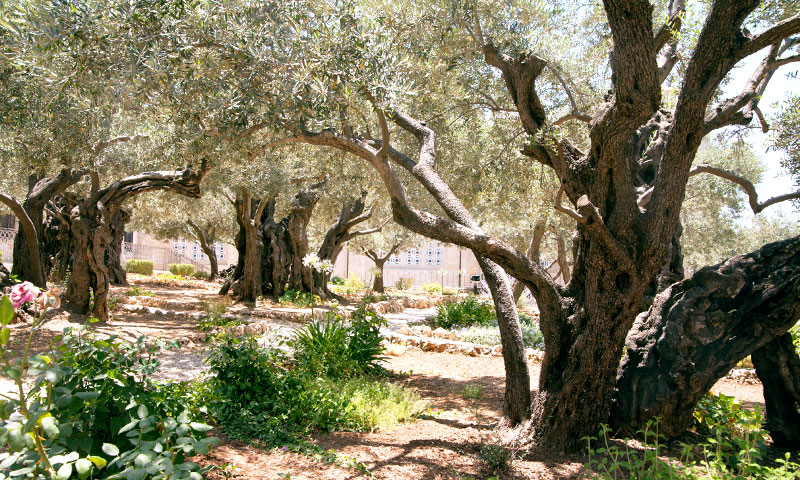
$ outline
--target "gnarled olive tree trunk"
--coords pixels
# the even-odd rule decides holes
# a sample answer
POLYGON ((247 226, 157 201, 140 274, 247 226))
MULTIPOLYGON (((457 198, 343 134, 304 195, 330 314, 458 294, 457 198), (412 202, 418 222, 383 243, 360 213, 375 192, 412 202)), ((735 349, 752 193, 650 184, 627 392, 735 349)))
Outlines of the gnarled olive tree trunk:
POLYGON ((262 230, 263 214, 270 204, 274 206, 274 199, 263 198, 259 201, 254 199, 246 191, 240 191, 234 200, 229 198, 236 211, 236 219, 240 229, 236 239, 239 256, 234 274, 222 287, 220 294, 226 294, 230 292, 233 297, 243 301, 253 302, 259 297, 263 295, 262 268, 262 257, 264 249, 264 240, 262 230))
POLYGON ((312 269, 303 265, 303 259, 309 252, 308 227, 314 208, 321 197, 326 181, 323 181, 300 190, 294 197, 291 204, 287 229, 290 243, 291 261, 291 272, 289 278, 289 288, 298 291, 313 291, 313 285, 312 269))
POLYGON ((105 263, 109 270, 109 279, 112 285, 117 285, 128 286, 126 272, 121 263, 122 244, 124 239, 125 227, 130 220, 130 213, 120 208, 115 210, 109 224, 111 240, 107 247, 106 259, 105 263))
POLYGON ((50 257, 42 246, 46 244, 44 235, 45 209, 49 201, 79 181, 86 171, 73 171, 69 169, 62 169, 58 175, 51 177, 33 175, 29 176, 29 186, 27 196, 21 204, 13 197, 0 193, 0 202, 6 204, 18 219, 20 224, 20 229, 15 238, 14 244, 12 273, 22 280, 30 281, 40 287, 44 287, 52 265, 50 257))
MULTIPOLYGON (((659 432, 668 436, 682 433, 690 424, 695 406, 717 380, 726 374, 742 359, 781 337, 800 317, 800 236, 769 244, 750 254, 733 257, 718 265, 703 268, 687 279, 673 285, 657 295, 650 309, 638 317, 627 339, 627 352, 619 369, 612 420, 617 427, 633 431, 643 427, 647 421, 655 417, 660 417, 659 432)), ((759 375, 769 375, 770 365, 762 361, 759 375)))
MULTIPOLYGON (((372 207, 367 209, 365 203, 367 192, 363 190, 360 195, 344 205, 336 222, 328 229, 317 254, 320 259, 327 259, 334 265, 345 243, 359 236, 367 235, 378 232, 382 229, 382 225, 359 231, 352 230, 355 226, 371 218, 373 211, 372 207)), ((327 275, 320 272, 313 272, 315 288, 328 293, 327 284, 327 275)))
POLYGON ((90 311, 90 300, 93 295, 92 315, 102 321, 109 319, 108 302, 110 279, 110 272, 106 263, 108 256, 108 247, 112 240, 112 224, 122 204, 127 200, 140 193, 161 190, 168 190, 198 199, 200 192, 199 184, 207 172, 207 164, 204 159, 199 167, 188 166, 184 171, 160 171, 148 172, 123 178, 102 189, 99 186, 99 179, 96 174, 92 173, 92 188, 89 196, 70 211, 71 232, 74 248, 71 261, 72 270, 65 295, 67 307, 76 313, 85 314, 90 311))

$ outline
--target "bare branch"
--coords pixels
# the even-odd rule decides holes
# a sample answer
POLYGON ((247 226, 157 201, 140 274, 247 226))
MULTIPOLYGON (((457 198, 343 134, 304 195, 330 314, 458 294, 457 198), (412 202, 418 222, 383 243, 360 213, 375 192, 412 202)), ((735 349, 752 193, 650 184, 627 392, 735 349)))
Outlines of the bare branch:
POLYGON ((789 193, 771 198, 763 202, 759 202, 757 192, 752 182, 734 173, 724 169, 710 165, 702 164, 692 169, 689 173, 689 177, 702 173, 708 173, 730 181, 740 185, 748 196, 750 207, 755 214, 759 213, 769 206, 785 201, 800 199, 800 191, 789 193))
POLYGON ((132 137, 130 136, 121 136, 110 139, 111 140, 97 142, 97 143, 90 147, 90 151, 93 155, 97 155, 107 148, 115 145, 120 143, 131 142, 136 142, 150 137, 146 135, 136 135, 132 137))
POLYGON ((281 139, 262 145, 252 152, 248 153, 248 160, 252 161, 253 159, 265 150, 286 144, 290 143, 294 143, 299 140, 296 134, 288 137, 281 139))
POLYGON ((777 43, 794 34, 800 32, 800 14, 797 14, 776 24, 763 32, 753 37, 739 48, 736 53, 737 59, 742 59, 770 45, 777 43))
POLYGON ((557 211, 565 214, 569 216, 579 223, 585 225, 586 223, 586 218, 582 217, 578 212, 574 210, 564 206, 562 203, 562 197, 566 183, 562 181, 560 187, 557 192, 555 197, 554 208, 557 211))
POLYGON ((366 95, 378 117, 379 124, 381 129, 381 145, 380 149, 376 154, 377 156, 384 157, 388 156, 390 145, 390 133, 383 109, 379 108, 376 99, 369 90, 366 95))

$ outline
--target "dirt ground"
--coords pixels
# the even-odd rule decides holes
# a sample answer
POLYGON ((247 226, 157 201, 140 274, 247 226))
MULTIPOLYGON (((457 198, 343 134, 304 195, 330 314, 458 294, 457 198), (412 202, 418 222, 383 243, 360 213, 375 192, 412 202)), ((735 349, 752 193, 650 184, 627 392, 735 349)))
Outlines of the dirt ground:
MULTIPOLYGON (((331 449, 339 455, 339 465, 315 460, 310 456, 277 450, 266 451, 249 444, 227 438, 220 432, 214 433, 223 440, 209 455, 195 460, 204 465, 212 464, 221 467, 206 474, 209 479, 335 479, 370 478, 352 465, 353 460, 367 468, 374 477, 382 479, 485 479, 494 475, 481 458, 482 445, 496 442, 494 428, 501 417, 504 371, 502 357, 473 357, 457 354, 425 352, 411 349, 400 356, 388 358, 386 367, 400 374, 397 381, 416 389, 429 407, 419 420, 389 430, 370 433, 340 432, 316 435, 312 440, 324 449, 331 449), (473 395, 467 396, 465 386, 473 395)), ((191 288, 148 284, 135 280, 141 289, 155 293, 154 297, 138 297, 133 300, 163 309, 154 313, 130 312, 122 308, 115 309, 111 322, 92 326, 100 333, 134 339, 141 335, 174 339, 198 334, 197 320, 186 315, 172 315, 162 310, 200 312, 222 301, 216 294, 217 285, 195 282, 191 288)), ((504 479, 559 479, 580 478, 587 458, 532 451, 519 453, 510 470, 498 476, 504 479)), ((203 352, 201 346, 186 346, 160 356, 164 365, 160 376, 165 378, 188 379, 200 374, 204 368, 202 361, 203 352)), ((735 396, 746 406, 764 405, 761 385, 756 381, 745 382, 723 379, 712 390, 735 396)), ((59 312, 46 324, 33 346, 33 351, 44 351, 64 328, 82 323, 84 318, 59 312)), ((27 326, 20 324, 13 327, 13 350, 22 349, 20 337, 26 337, 27 326)), ((9 379, 0 377, 0 390, 8 392, 11 385, 9 379)), ((244 316, 253 312, 240 306, 228 309, 244 316)), ((531 379, 538 379, 539 365, 531 362, 531 379)), ((114 287, 113 295, 124 296, 126 288, 114 287)), ((257 309, 270 308, 261 304, 257 309)))

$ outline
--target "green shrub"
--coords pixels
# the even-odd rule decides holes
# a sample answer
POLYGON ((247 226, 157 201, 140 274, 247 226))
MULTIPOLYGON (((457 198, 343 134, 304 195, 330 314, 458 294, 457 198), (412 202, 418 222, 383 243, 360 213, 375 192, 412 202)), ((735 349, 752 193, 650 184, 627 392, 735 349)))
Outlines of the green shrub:
POLYGON ((759 408, 751 410, 742 407, 734 397, 722 394, 716 395, 709 393, 699 401, 694 413, 693 426, 700 434, 708 436, 713 435, 718 437, 720 442, 720 454, 728 455, 728 462, 737 462, 735 455, 740 450, 751 445, 760 453, 764 453, 766 432, 762 430, 763 419, 759 408))
POLYGON ((170 263, 172 264, 168 264, 168 269, 170 273, 174 275, 185 276, 190 276, 195 273, 196 269, 194 265, 190 264, 176 264, 170 263))
MULTIPOLYGON (((473 326, 459 331, 463 341, 479 344, 492 346, 501 345, 501 340, 498 326, 473 326)), ((521 323, 521 327, 524 345, 529 348, 543 350, 544 346, 544 340, 541 332, 536 324, 531 324, 521 323)))
POLYGON ((335 276, 333 276, 330 281, 331 284, 336 285, 345 285, 346 281, 343 277, 335 276))
POLYGON ((132 259, 127 261, 126 266, 126 272, 139 274, 149 276, 153 274, 154 262, 149 260, 140 260, 132 259))
POLYGON ((481 446, 480 457, 486 464, 489 470, 494 473, 504 472, 510 469, 513 459, 513 453, 511 450, 500 445, 492 444, 485 444, 481 446))
POLYGON ((383 337, 378 329, 388 323, 384 318, 366 309, 366 304, 362 304, 352 315, 349 326, 338 311, 328 311, 322 320, 314 320, 304 328, 297 331, 291 343, 295 350, 294 358, 298 368, 318 376, 325 376, 333 378, 351 378, 359 375, 380 373, 383 369, 380 364, 383 347, 381 343, 383 337))
POLYGON ((292 444, 314 430, 373 430, 412 418, 424 409, 419 397, 411 390, 364 378, 355 378, 347 380, 334 380, 307 370, 304 363, 292 363, 285 353, 277 349, 259 347, 252 337, 237 339, 226 337, 211 352, 208 362, 214 375, 209 380, 210 396, 216 399, 214 413, 220 424, 227 434, 237 438, 258 439, 270 446, 292 444))
POLYGON ((371 292, 363 296, 361 300, 364 303, 370 304, 389 300, 391 298, 385 294, 378 294, 371 292))
POLYGON ((436 283, 424 283, 421 287, 423 291, 430 293, 442 293, 442 287, 440 284, 436 283))
POLYGON ((278 299, 279 303, 290 303, 303 308, 310 307, 316 303, 320 303, 321 301, 320 297, 309 292, 304 292, 293 290, 287 290, 278 299))
POLYGON ((481 326, 488 326, 497 325, 497 323, 494 307, 488 302, 483 301, 473 296, 469 296, 459 301, 449 301, 444 303, 437 307, 437 313, 433 320, 435 326, 447 329, 469 327, 474 325, 481 326))
POLYGON ((413 278, 398 278, 398 279, 395 284, 395 288, 399 290, 407 290, 411 288, 413 284, 413 278))
MULTIPOLYGON (((113 338, 99 339, 82 329, 65 330, 62 343, 50 356, 39 355, 31 358, 31 365, 38 374, 31 389, 33 401, 27 406, 29 414, 41 419, 43 450, 58 473, 59 478, 72 478, 73 468, 78 478, 151 478, 199 478, 204 469, 185 459, 189 456, 208 453, 209 447, 219 440, 204 433, 212 428, 198 420, 203 408, 189 398, 187 385, 174 383, 159 384, 150 379, 160 364, 154 358, 158 347, 147 347, 143 336, 134 344, 113 338)), ((36 479, 41 470, 40 455, 26 439, 34 422, 20 423, 19 403, 1 401, 0 430, 10 435, 1 435, 0 448, 9 448, 0 458, 12 479, 30 474, 36 479)))
POLYGON ((204 271, 198 270, 191 274, 191 277, 197 279, 201 279, 205 280, 209 278, 210 274, 209 273, 204 271))

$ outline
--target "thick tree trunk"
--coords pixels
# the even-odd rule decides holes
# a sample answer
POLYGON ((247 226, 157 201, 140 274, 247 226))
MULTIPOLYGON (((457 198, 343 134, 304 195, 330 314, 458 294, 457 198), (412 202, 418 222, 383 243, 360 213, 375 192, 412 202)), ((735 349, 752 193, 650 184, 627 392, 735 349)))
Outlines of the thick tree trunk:
POLYGON ((740 360, 784 334, 797 321, 800 311, 800 236, 766 245, 757 251, 746 255, 734 257, 718 265, 701 269, 690 278, 675 284, 657 296, 649 310, 638 317, 626 341, 627 351, 619 370, 612 420, 617 427, 632 431, 642 428, 653 417, 660 417, 659 432, 668 436, 682 433, 690 423, 695 406, 705 393, 740 360))
MULTIPOLYGON (((63 169, 59 174, 53 177, 46 177, 34 175, 30 175, 28 193, 22 205, 23 213, 11 208, 20 221, 21 229, 15 239, 14 246, 12 274, 17 275, 20 279, 30 281, 40 287, 44 287, 51 268, 49 255, 40 247, 45 245, 44 230, 44 208, 53 197, 62 193, 84 175, 84 171, 73 172, 69 169, 63 169), (28 219, 20 218, 21 214, 28 219)), ((0 194, 0 201, 4 200, 0 194)))
POLYGON ((375 267, 378 269, 379 273, 374 276, 372 288, 373 292, 382 294, 385 293, 384 280, 383 281, 384 272, 384 268, 386 260, 381 261, 375 261, 375 267))
POLYGON ((158 171, 142 173, 121 179, 104 188, 100 189, 98 176, 92 173, 92 187, 89 197, 73 208, 70 215, 70 220, 74 249, 71 260, 72 271, 65 296, 66 307, 77 313, 84 314, 89 311, 91 295, 93 295, 92 315, 102 321, 107 321, 109 317, 108 304, 110 273, 106 264, 108 256, 108 247, 112 240, 112 224, 121 204, 136 194, 159 190, 168 190, 188 196, 196 198, 200 195, 199 183, 207 172, 207 164, 204 160, 197 170, 191 164, 183 171, 158 171))
POLYGON ((528 419, 531 412, 531 397, 530 376, 527 361, 527 356, 521 333, 521 328, 515 302, 505 273, 502 268, 493 262, 483 257, 476 257, 483 272, 492 294, 500 330, 506 378, 504 400, 504 414, 512 425, 516 425, 528 419))
POLYGON ((753 352, 751 357, 758 376, 763 386, 766 408, 766 428, 776 446, 787 449, 800 450, 800 358, 789 333, 785 333, 753 352))
POLYGON ((291 271, 289 279, 289 288, 298 291, 312 291, 313 278, 311 269, 303 265, 303 258, 309 253, 308 226, 313 210, 322 194, 322 189, 327 182, 323 181, 300 190, 292 200, 287 229, 290 243, 291 261, 291 271))
POLYGON ((117 285, 128 286, 125 269, 121 266, 121 259, 122 245, 124 238, 126 224, 130 221, 130 215, 127 211, 120 209, 116 209, 110 221, 109 227, 110 231, 111 239, 107 249, 106 263, 109 273, 109 278, 112 285, 117 285))
POLYGON ((263 286, 262 256, 264 251, 264 243, 262 229, 262 223, 264 211, 273 201, 265 198, 260 201, 254 200, 247 192, 241 192, 233 202, 236 212, 238 224, 240 228, 236 241, 239 252, 239 257, 234 274, 231 278, 222 288, 220 294, 230 293, 233 297, 246 302, 254 302, 258 297, 262 296, 264 291, 263 286))

